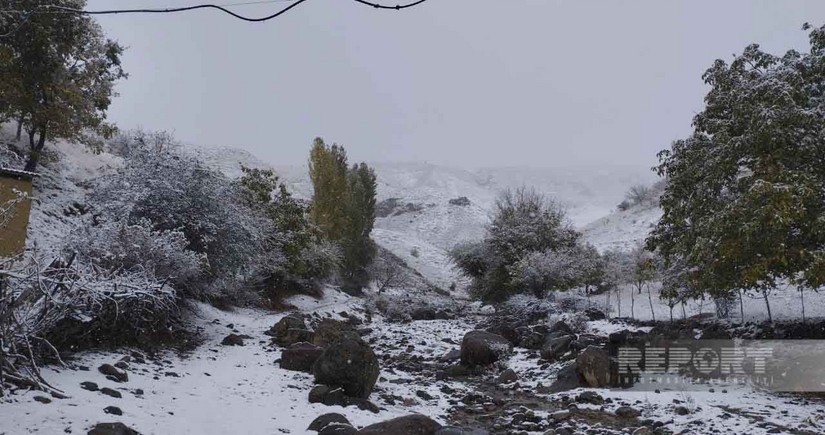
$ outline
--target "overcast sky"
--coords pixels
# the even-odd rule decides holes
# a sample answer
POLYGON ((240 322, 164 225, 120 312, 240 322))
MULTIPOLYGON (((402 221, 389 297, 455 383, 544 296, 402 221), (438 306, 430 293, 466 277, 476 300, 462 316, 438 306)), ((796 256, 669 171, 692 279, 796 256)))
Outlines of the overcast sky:
MULTIPOLYGON (((689 133, 691 117, 701 108, 705 89, 700 75, 717 58, 729 59, 753 41, 772 52, 807 48, 807 35, 799 29, 806 20, 820 26, 825 18, 825 0, 724 1, 432 0, 406 11, 379 11, 348 0, 309 0, 280 18, 261 24, 245 23, 210 10, 171 15, 123 15, 98 17, 108 34, 128 47, 123 62, 131 77, 117 86, 120 94, 111 108, 110 117, 122 128, 167 129, 187 143, 244 148, 274 164, 304 164, 312 139, 317 136, 345 145, 351 160, 386 161, 424 161, 462 166, 537 166, 626 164, 653 165, 657 151, 689 133)), ((87 9, 192 5, 200 0, 90 0, 87 9)), ((264 15, 289 4, 281 2, 232 8, 245 14, 264 15)))

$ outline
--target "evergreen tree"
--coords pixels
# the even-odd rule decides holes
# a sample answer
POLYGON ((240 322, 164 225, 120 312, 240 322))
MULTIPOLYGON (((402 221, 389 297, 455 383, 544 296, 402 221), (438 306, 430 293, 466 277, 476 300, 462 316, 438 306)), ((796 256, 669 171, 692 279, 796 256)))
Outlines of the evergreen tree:
MULTIPOLYGON (((96 147, 101 146, 97 136, 109 137, 114 131, 114 126, 106 122, 106 112, 115 93, 113 88, 116 81, 127 76, 121 66, 122 47, 117 43, 104 37, 101 27, 90 16, 68 13, 27 13, 18 18, 0 21, 0 71, 0 118, 16 119, 29 136, 30 154, 26 169, 31 171, 35 170, 47 140, 64 139, 96 147)), ((2 9, 25 11, 32 11, 43 4, 38 0, 7 0, 2 2, 2 9)), ((85 0, 54 0, 51 4, 79 9, 85 8, 85 0)))

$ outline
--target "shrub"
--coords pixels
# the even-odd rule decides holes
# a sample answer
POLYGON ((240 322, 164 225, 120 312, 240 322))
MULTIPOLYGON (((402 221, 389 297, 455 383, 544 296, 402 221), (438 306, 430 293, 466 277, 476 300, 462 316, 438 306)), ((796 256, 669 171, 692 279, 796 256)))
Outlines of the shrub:
POLYGON ((154 230, 150 221, 144 219, 132 224, 124 222, 105 222, 101 224, 81 227, 68 236, 66 243, 67 253, 76 252, 83 259, 106 270, 113 271, 117 270, 132 271, 144 270, 161 279, 170 279, 177 289, 188 289, 193 281, 201 275, 201 263, 197 254, 187 249, 188 242, 183 232, 171 230, 154 230))

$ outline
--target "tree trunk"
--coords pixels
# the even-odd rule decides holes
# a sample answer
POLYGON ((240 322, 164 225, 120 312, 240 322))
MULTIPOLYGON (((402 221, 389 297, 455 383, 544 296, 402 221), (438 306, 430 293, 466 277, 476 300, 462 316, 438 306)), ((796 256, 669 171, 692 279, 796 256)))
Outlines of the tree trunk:
POLYGON ((799 288, 801 302, 802 310, 802 322, 805 323, 806 321, 805 305, 804 298, 804 293, 803 288, 801 285, 799 288))
POLYGON ((670 304, 672 305, 669 305, 670 311, 669 310, 670 318, 670 323, 672 324, 674 320, 673 317, 673 310, 675 306, 675 305, 670 304))
POLYGON ((634 319, 635 319, 635 296, 632 292, 632 289, 631 292, 631 318, 634 319))
POLYGON ((36 170, 43 148, 44 150, 46 139, 46 127, 42 125, 39 129, 39 136, 37 141, 35 144, 35 133, 31 131, 29 135, 30 147, 30 155, 25 167, 25 171, 33 172, 36 170))
POLYGON ((652 294, 650 289, 650 285, 648 284, 647 286, 649 303, 652 317, 652 320, 655 321, 655 314, 652 299, 652 294))
POLYGON ((17 122, 17 126, 15 139, 19 142, 21 140, 22 134, 22 129, 23 125, 22 120, 18 120, 17 122))
POLYGON ((745 322, 744 317, 743 297, 743 293, 741 289, 738 290, 739 295, 740 309, 740 322, 743 323, 745 322))
POLYGON ((681 303, 683 318, 684 321, 686 318, 686 301, 683 300, 681 303))
POLYGON ((769 322, 773 324, 771 309, 768 296, 768 291, 763 289, 762 293, 763 293, 764 300, 766 304, 767 312, 769 318, 769 322))

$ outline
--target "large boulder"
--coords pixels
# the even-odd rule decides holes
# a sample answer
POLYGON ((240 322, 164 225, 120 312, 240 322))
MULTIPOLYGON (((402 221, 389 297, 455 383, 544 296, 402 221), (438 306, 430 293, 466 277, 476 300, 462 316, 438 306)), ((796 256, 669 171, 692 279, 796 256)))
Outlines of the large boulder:
POLYGON ((434 435, 443 427, 438 423, 424 415, 410 415, 392 419, 365 427, 358 432, 358 435, 434 435))
POLYGON ((310 343, 300 342, 291 345, 282 352, 280 363, 280 367, 286 370, 290 370, 307 372, 311 372, 314 363, 321 355, 325 349, 310 343))
POLYGON ((329 346, 314 363, 312 371, 314 375, 316 383, 330 386, 341 387, 348 396, 360 398, 368 398, 377 380, 379 373, 378 359, 370 346, 359 338, 346 336, 337 342, 329 346))
POLYGON ((580 374, 588 386, 592 388, 603 388, 610 385, 610 360, 608 352, 604 349, 594 346, 589 346, 577 356, 576 361, 578 373, 580 374))
POLYGON ((512 351, 513 347, 512 343, 504 337, 486 331, 474 330, 469 332, 464 336, 461 347, 461 360, 462 364, 473 366, 478 365, 487 365, 497 361, 512 351))
POLYGON ((308 427, 307 430, 312 431, 319 431, 331 424, 335 423, 351 425, 347 418, 341 414, 337 413, 328 413, 320 416, 313 420, 308 427))
POLYGON ((571 343, 575 340, 575 336, 567 334, 553 337, 549 337, 542 347, 540 353, 542 358, 550 361, 554 361, 569 351, 571 343))
POLYGON ((337 342, 346 337, 351 338, 359 338, 360 336, 350 324, 344 322, 331 319, 324 319, 316 327, 312 340, 312 344, 325 348, 337 342))
POLYGON ((87 433, 87 435, 141 435, 136 431, 119 422, 114 423, 100 423, 96 425, 90 430, 87 433))
POLYGON ((277 337, 284 335, 289 329, 307 329, 307 326, 303 318, 297 315, 291 314, 281 319, 266 332, 266 335, 277 337))

